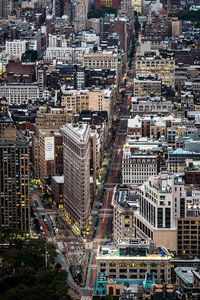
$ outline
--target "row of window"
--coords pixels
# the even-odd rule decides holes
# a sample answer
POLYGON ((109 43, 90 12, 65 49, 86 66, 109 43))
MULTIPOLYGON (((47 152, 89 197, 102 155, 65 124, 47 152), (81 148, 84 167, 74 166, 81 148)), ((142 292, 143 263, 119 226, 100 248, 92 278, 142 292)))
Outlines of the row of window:
MULTIPOLYGON (((115 266, 124 267, 136 267, 138 266, 142 268, 146 268, 149 266, 145 263, 139 263, 141 264, 132 263, 129 264, 125 263, 120 263, 119 265, 113 262, 108 264, 110 265, 108 266, 113 267, 117 267, 115 266)), ((166 267, 165 266, 165 264, 163 263, 158 264, 154 263, 152 263, 151 262, 150 267, 155 268, 157 268, 159 266, 162 268, 166 267)), ((106 263, 101 263, 100 265, 101 267, 105 267, 106 265, 106 263)))

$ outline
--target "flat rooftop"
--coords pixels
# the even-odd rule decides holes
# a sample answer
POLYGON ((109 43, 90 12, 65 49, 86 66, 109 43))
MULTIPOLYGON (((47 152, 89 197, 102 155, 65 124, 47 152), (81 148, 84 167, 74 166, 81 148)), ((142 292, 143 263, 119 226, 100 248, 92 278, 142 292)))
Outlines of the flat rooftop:
POLYGON ((117 203, 122 207, 126 208, 130 208, 132 207, 136 209, 139 208, 139 202, 138 204, 139 196, 139 195, 131 193, 131 195, 128 188, 126 189, 124 188, 120 189, 120 188, 116 191, 114 201, 117 203))
POLYGON ((67 135, 72 137, 72 139, 74 139, 80 143, 85 143, 89 137, 89 128, 88 124, 80 123, 66 123, 62 128, 62 129, 67 135))
POLYGON ((182 279, 187 286, 192 286, 193 284, 193 272, 191 271, 196 270, 192 267, 178 267, 174 269, 174 270, 177 275, 178 276, 182 279))

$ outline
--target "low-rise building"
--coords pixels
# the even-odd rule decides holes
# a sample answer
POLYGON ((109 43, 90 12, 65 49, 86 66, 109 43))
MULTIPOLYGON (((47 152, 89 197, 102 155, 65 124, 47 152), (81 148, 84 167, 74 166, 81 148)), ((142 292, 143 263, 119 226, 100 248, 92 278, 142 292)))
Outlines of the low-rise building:
POLYGON ((174 269, 174 270, 176 274, 176 284, 185 287, 192 287, 193 285, 193 272, 191 272, 195 269, 192 267, 178 267, 174 269))
MULTIPOLYGON (((168 127, 166 130, 167 130, 167 142, 171 144, 175 144, 176 143, 176 139, 180 138, 180 137, 184 138, 184 139, 189 137, 193 137, 194 133, 196 129, 195 127, 180 126, 182 124, 177 124, 177 126, 168 127)), ((180 147, 175 147, 178 148, 182 148, 180 147)))
POLYGON ((87 67, 97 69, 114 69, 118 70, 118 54, 111 51, 102 51, 104 52, 86 53, 83 56, 83 63, 84 67, 87 67))
POLYGON ((6 41, 6 54, 13 56, 19 57, 20 60, 22 55, 24 53, 25 53, 27 46, 27 41, 19 40, 15 40, 11 41, 6 41))
POLYGON ((131 240, 125 239, 120 239, 118 243, 117 247, 113 246, 99 246, 97 252, 96 260, 97 266, 97 272, 105 272, 108 277, 113 278, 131 278, 135 279, 144 278, 146 272, 150 273, 154 273, 155 278, 157 282, 161 282, 170 283, 171 279, 171 271, 170 267, 171 257, 170 253, 164 248, 160 248, 152 247, 149 240, 143 239, 135 239, 131 240))
POLYGON ((143 295, 148 295, 149 293, 149 288, 150 290, 154 284, 155 287, 155 283, 156 281, 154 275, 154 274, 149 273, 145 272, 145 278, 138 279, 126 278, 110 278, 104 273, 100 272, 97 276, 94 287, 94 293, 97 297, 97 295, 108 296, 106 295, 113 296, 121 296, 121 299, 141 299, 143 295))
POLYGON ((130 193, 129 187, 125 186, 119 186, 114 192, 112 200, 113 212, 113 223, 114 237, 114 241, 116 244, 118 240, 126 238, 131 239, 135 238, 134 212, 135 211, 139 208, 138 198, 137 194, 133 193, 130 193))
POLYGON ((145 77, 150 76, 156 77, 161 80, 162 80, 162 83, 166 85, 170 85, 174 90, 175 86, 175 61, 173 55, 165 58, 163 57, 150 54, 148 57, 148 55, 142 56, 137 58, 136 69, 136 78, 138 78, 141 76, 145 77))
POLYGON ((5 84, 0 84, 0 96, 6 97, 6 98, 9 103, 9 105, 16 104, 21 104, 26 102, 30 100, 30 101, 34 102, 38 100, 39 96, 39 88, 37 83, 7 83, 5 84))
POLYGON ((148 97, 140 96, 138 97, 132 97, 131 102, 131 112, 134 114, 144 115, 145 114, 157 114, 159 113, 163 115, 170 114, 168 113, 172 112, 172 102, 170 101, 166 101, 166 99, 162 97, 148 97))
POLYGON ((61 99, 61 105, 66 107, 67 109, 72 110, 77 113, 79 113, 83 110, 100 111, 106 111, 108 114, 108 119, 109 117, 110 121, 113 113, 113 110, 115 98, 115 89, 111 88, 112 89, 102 89, 80 90, 66 90, 63 86, 62 93, 63 93, 61 99))
POLYGON ((159 138, 163 135, 165 139, 166 138, 169 131, 169 138, 168 140, 172 141, 171 131, 175 135, 174 130, 170 131, 171 127, 175 126, 176 125, 181 124, 181 119, 174 118, 172 115, 167 115, 163 117, 155 115, 146 115, 146 114, 142 116, 137 114, 137 115, 128 120, 127 131, 128 135, 139 138, 142 137, 150 137, 159 138))
POLYGON ((149 79, 148 77, 146 78, 140 78, 138 79, 134 78, 134 86, 133 84, 134 92, 134 97, 138 97, 143 96, 152 95, 156 97, 157 97, 161 96, 161 92, 162 84, 161 80, 156 80, 153 78, 149 79))
POLYGON ((146 152, 137 152, 132 149, 128 143, 126 143, 123 148, 122 167, 122 183, 128 185, 139 185, 143 184, 143 182, 147 181, 149 177, 153 175, 157 175, 157 169, 158 171, 157 162, 157 157, 155 154, 146 152))

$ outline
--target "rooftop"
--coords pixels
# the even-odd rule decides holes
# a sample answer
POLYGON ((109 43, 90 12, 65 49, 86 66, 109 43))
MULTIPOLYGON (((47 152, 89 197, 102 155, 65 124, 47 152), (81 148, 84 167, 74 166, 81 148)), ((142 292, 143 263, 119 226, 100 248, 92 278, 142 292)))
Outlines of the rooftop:
POLYGON ((88 124, 80 123, 68 123, 64 125, 63 124, 62 130, 69 135, 71 135, 73 139, 74 139, 80 143, 85 143, 89 137, 89 128, 88 124))
POLYGON ((163 248, 157 248, 152 244, 151 244, 150 240, 144 239, 119 239, 118 242, 118 246, 107 245, 105 246, 99 246, 97 251, 97 255, 96 259, 99 260, 111 260, 109 259, 118 260, 128 260, 132 261, 149 260, 167 260, 171 259, 171 256, 167 249, 163 248))
POLYGON ((137 194, 133 194, 129 192, 129 188, 122 188, 118 187, 120 188, 116 191, 114 201, 120 205, 122 207, 126 208, 130 208, 132 207, 136 209, 138 208, 138 200, 139 196, 137 194))
POLYGON ((52 176, 52 179, 58 184, 64 184, 64 176, 63 175, 61 176, 52 176))
POLYGON ((178 267, 174 269, 175 273, 184 281, 186 285, 192 287, 193 283, 193 272, 191 272, 195 269, 192 267, 178 267))

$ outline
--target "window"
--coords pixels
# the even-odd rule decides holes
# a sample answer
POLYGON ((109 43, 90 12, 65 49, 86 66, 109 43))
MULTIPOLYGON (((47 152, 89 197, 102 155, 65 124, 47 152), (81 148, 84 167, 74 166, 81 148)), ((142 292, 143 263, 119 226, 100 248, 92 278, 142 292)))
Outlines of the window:
POLYGON ((166 228, 170 228, 171 226, 171 216, 170 218, 171 214, 171 208, 165 208, 165 226, 166 228))
POLYGON ((140 269, 139 272, 141 273, 145 273, 146 271, 146 269, 140 269))
POLYGON ((163 209, 162 208, 158 208, 157 213, 157 218, 158 228, 162 228, 163 226, 163 209))
POLYGON ((108 271, 112 273, 116 272, 116 269, 111 269, 108 271))
POLYGON ((119 272, 122 273, 126 273, 127 271, 127 269, 120 269, 119 272))
POLYGON ((106 266, 106 263, 101 263, 100 266, 106 266))
POLYGON ((137 267, 137 264, 133 263, 129 264, 130 267, 137 267))
POLYGON ((117 265, 115 263, 111 263, 110 262, 109 266, 113 267, 117 265))
POLYGON ((120 263, 120 267, 126 267, 128 265, 125 263, 120 263))
POLYGON ((100 272, 106 272, 106 269, 100 269, 100 272))
POLYGON ((138 266, 145 268, 147 267, 147 264, 143 263, 142 263, 138 266))

